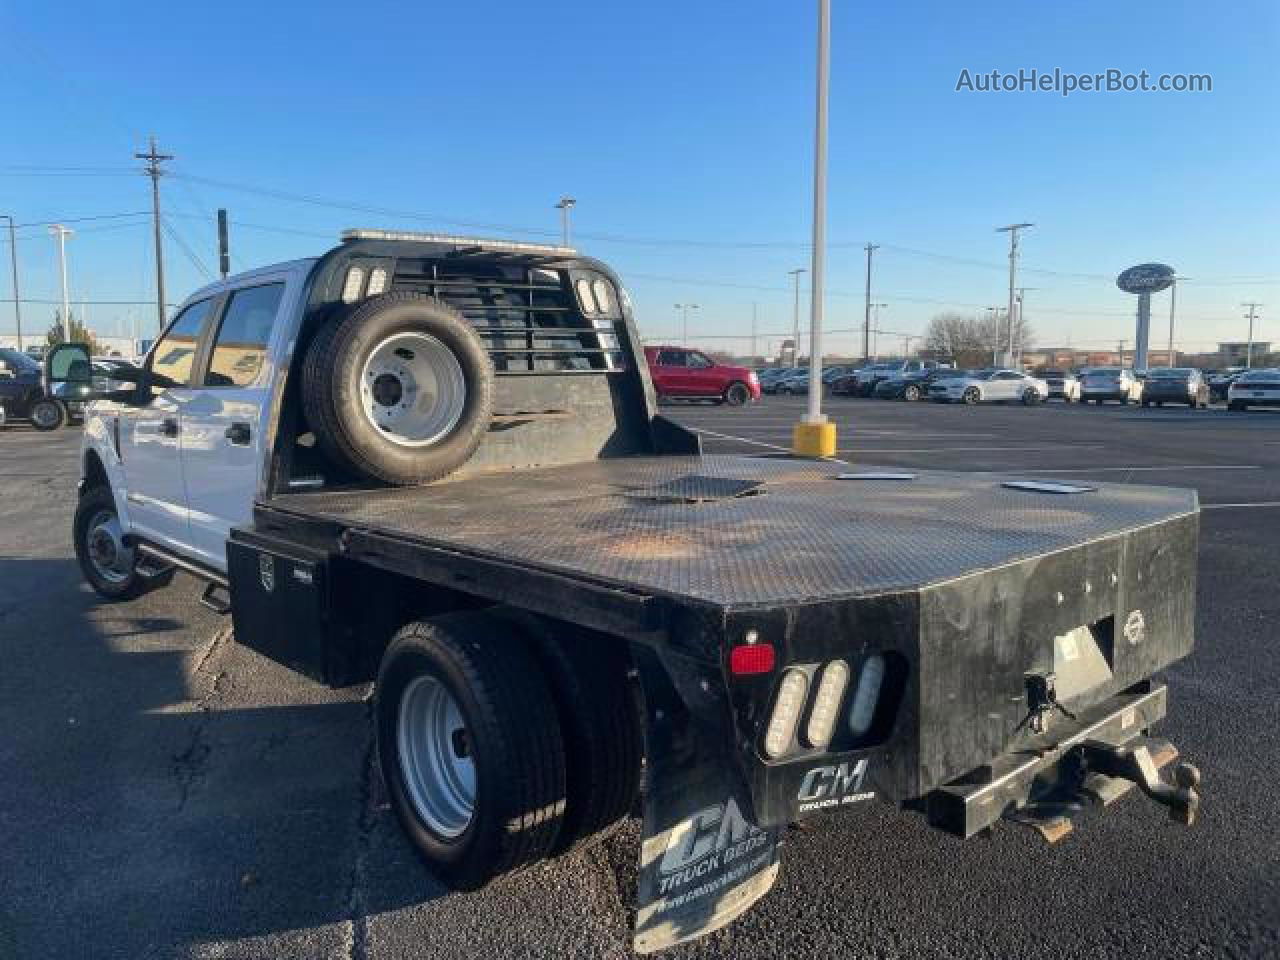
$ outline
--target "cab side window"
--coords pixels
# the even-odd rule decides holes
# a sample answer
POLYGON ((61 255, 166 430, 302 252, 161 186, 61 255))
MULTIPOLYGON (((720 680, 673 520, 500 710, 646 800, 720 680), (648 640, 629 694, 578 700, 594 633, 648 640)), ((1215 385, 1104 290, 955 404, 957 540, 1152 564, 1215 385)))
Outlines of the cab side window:
POLYGON ((696 352, 689 352, 688 355, 687 365, 691 368, 702 369, 709 368, 714 365, 712 361, 704 355, 696 352))
POLYGON ((209 369, 204 379, 204 385, 211 387, 247 387, 255 383, 265 363, 268 344, 284 289, 284 283, 275 283, 234 291, 226 308, 214 345, 209 369))
POLYGON ((657 359, 657 365, 669 367, 687 367, 686 359, 687 355, 685 350, 664 350, 659 353, 657 359))
POLYGON ((181 313, 153 349, 151 367, 152 371, 169 379, 179 386, 189 386, 191 382, 193 365, 204 325, 209 316, 214 301, 210 299, 194 303, 181 313))

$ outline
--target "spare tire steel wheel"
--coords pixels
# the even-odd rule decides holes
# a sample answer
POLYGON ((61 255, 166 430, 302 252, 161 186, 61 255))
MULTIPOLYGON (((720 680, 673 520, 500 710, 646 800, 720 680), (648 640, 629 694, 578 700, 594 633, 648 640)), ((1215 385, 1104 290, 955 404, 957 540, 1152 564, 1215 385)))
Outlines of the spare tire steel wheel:
POLYGON ((486 349, 472 326, 455 310, 428 296, 399 291, 370 299, 319 332, 308 350, 303 377, 304 398, 308 417, 323 449, 339 463, 364 476, 399 485, 428 483, 452 473, 472 456, 490 423, 494 376, 486 349))

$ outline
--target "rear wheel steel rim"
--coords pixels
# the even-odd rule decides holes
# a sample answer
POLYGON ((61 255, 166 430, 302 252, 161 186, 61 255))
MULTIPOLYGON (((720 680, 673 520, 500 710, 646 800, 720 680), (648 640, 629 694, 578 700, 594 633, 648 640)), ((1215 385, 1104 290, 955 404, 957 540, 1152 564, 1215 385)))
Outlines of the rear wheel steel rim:
POLYGON ((467 396, 466 380, 456 355, 441 341, 428 333, 395 333, 374 346, 361 369, 359 386, 362 409, 366 418, 379 433, 395 444, 408 447, 420 447, 435 443, 455 429, 464 412, 467 396))
POLYGON ((32 419, 38 425, 44 427, 51 426, 57 422, 58 416, 57 408, 52 403, 42 402, 36 405, 32 411, 32 419))
POLYGON ((94 514, 86 528, 86 553, 95 572, 105 581, 115 584, 126 582, 134 569, 134 550, 124 544, 122 528, 115 513, 108 510, 99 510, 94 514))
POLYGON ((440 682, 433 677, 423 676, 413 680, 405 690, 399 705, 397 739, 400 768, 407 792, 417 814, 432 831, 447 839, 455 839, 467 829, 475 812, 476 775, 470 735, 456 701, 440 682))

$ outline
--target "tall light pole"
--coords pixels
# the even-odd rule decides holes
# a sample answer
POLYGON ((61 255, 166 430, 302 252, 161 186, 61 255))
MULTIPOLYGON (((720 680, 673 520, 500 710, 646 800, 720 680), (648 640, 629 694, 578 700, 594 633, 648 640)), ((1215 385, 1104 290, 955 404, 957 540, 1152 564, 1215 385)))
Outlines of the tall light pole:
POLYGON ((878 302, 869 304, 869 308, 873 311, 873 326, 869 327, 872 335, 871 350, 871 356, 874 360, 878 360, 879 309, 890 306, 886 303, 878 302))
POLYGON ((1253 302, 1241 303, 1241 306, 1249 307, 1249 311, 1246 316, 1248 320, 1248 338, 1246 348, 1246 368, 1251 368, 1252 363, 1253 338, 1255 315, 1256 308, 1264 304, 1253 302))
POLYGON ((1176 275, 1171 278, 1168 344, 1167 361, 1166 366, 1171 367, 1175 366, 1174 357, 1174 337, 1176 306, 1176 293, 1178 281, 1190 279, 1190 278, 1176 275))
POLYGON ((1010 323, 1011 333, 1010 337, 1011 351, 1015 356, 1016 362, 1021 363, 1021 357, 1025 347, 1025 292, 1040 289, 1031 287, 1018 287, 1016 302, 1017 308, 1016 321, 1011 318, 1010 323))
POLYGON ((795 444, 797 451, 812 455, 831 456, 835 454, 835 429, 821 413, 822 387, 822 328, 824 312, 829 82, 831 0, 818 0, 818 36, 816 89, 812 245, 811 253, 810 366, 807 414, 802 424, 803 442, 795 444))
POLYGON ((1008 316, 1010 327, 1009 348, 1008 359, 1010 365, 1012 361, 1013 320, 1015 305, 1016 267, 1017 262, 1019 230, 1032 227, 1033 223, 1018 223, 996 228, 996 232, 1008 232, 1010 236, 1009 269, 1008 302, 1008 316))
POLYGON ((69 301, 65 243, 66 237, 73 234, 72 230, 60 224, 54 224, 49 227, 50 234, 56 236, 58 240, 62 298, 62 320, 64 335, 64 342, 72 342, 69 311, 69 301))
POLYGON ((19 289, 19 282, 16 247, 16 238, 14 221, 12 215, 0 215, 0 217, 8 221, 8 232, 10 244, 11 258, 12 281, 14 300, 14 312, 18 350, 24 350, 21 323, 21 301, 19 289))
POLYGON ((752 306, 751 331, 751 341, 750 353, 752 367, 756 361, 757 337, 757 303, 753 301, 752 306))
POLYGON ((571 221, 570 212, 576 205, 576 201, 572 196, 563 195, 555 206, 555 208, 561 210, 562 240, 563 246, 568 247, 571 245, 571 221))
POLYGON ((866 256, 865 303, 863 339, 863 361, 865 365, 870 359, 871 294, 872 255, 879 246, 868 242, 865 246, 866 256))
POLYGON ((799 367, 800 345, 800 330, 799 319, 800 297, 800 275, 808 271, 804 268, 797 268, 787 272, 792 276, 794 289, 793 324, 793 367, 799 367))
POLYGON ((682 311, 682 345, 688 347, 688 312, 692 309, 699 309, 700 305, 693 303, 688 303, 684 304, 676 303, 675 308, 682 311))
POLYGON ((985 308, 988 314, 992 341, 992 366, 999 366, 1000 334, 1000 308, 995 306, 989 306, 985 308))

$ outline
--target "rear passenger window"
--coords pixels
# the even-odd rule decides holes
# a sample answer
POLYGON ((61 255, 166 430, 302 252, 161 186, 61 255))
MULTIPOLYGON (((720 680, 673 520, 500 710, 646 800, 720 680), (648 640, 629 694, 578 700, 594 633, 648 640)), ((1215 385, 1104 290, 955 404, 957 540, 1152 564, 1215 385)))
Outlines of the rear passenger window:
POLYGON ((153 349, 151 370, 169 379, 179 386, 190 386, 192 377, 192 369, 202 330, 211 310, 213 300, 209 299, 192 304, 181 313, 153 349))
POLYGON ((214 345, 209 369, 205 379, 205 386, 220 387, 232 386, 245 387, 254 384, 265 362, 267 348, 284 288, 283 282, 238 290, 233 293, 225 311, 214 345))

